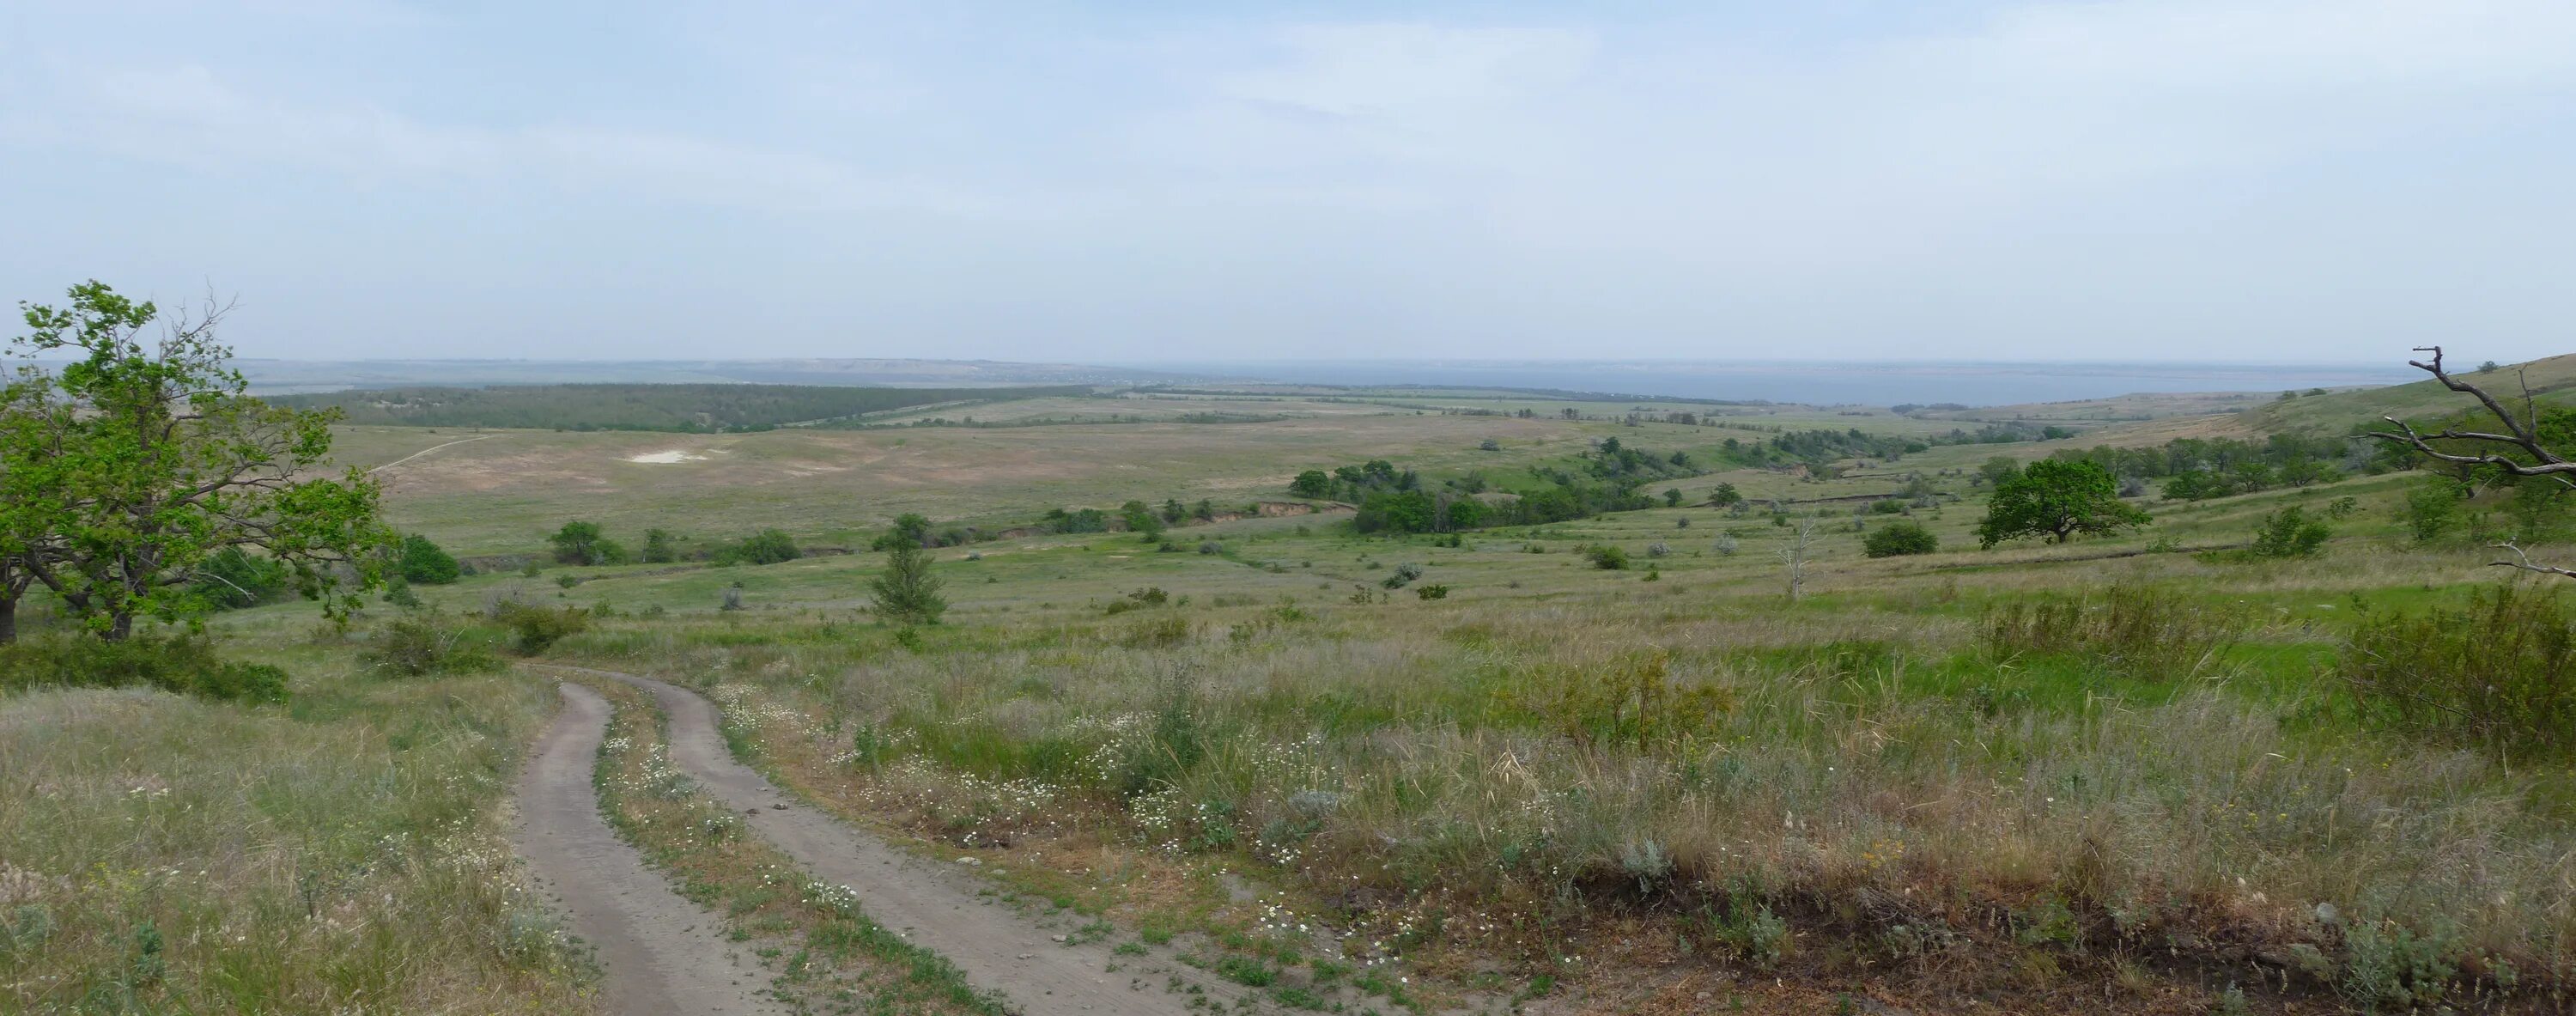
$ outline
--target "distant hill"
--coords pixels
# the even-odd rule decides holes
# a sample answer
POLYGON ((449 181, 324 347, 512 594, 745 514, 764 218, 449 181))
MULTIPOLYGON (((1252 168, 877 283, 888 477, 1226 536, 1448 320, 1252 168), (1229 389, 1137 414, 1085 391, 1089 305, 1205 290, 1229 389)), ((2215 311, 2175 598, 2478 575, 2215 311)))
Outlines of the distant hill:
POLYGON ((273 402, 303 408, 338 407, 348 423, 421 426, 696 432, 755 430, 915 407, 995 399, 1089 394, 1089 386, 978 388, 914 388, 744 384, 571 384, 369 389, 270 397, 273 402))
MULTIPOLYGON (((2428 419, 2450 415, 2476 406, 2469 396, 2449 390, 2427 375, 2427 380, 2392 386, 2278 400, 2241 412, 2230 423, 2250 434, 2290 433, 2312 435, 2345 433, 2357 424, 2373 424, 2388 416, 2406 420, 2428 419)), ((2503 400, 2518 400, 2525 390, 2545 404, 2576 405, 2576 354, 2564 354, 2485 372, 2476 372, 2472 364, 2446 363, 2456 376, 2476 384, 2503 400)))

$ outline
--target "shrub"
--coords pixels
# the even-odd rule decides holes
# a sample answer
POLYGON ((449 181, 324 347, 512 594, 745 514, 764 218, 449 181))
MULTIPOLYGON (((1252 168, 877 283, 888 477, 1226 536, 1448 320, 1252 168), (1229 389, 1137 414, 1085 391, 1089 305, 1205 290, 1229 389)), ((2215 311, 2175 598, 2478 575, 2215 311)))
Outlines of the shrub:
POLYGON ((1423 569, 1420 565, 1412 563, 1400 563, 1386 579, 1382 580, 1382 585, 1388 589, 1399 589, 1424 575, 1423 569))
POLYGON ((1187 617, 1173 614, 1139 622, 1122 632, 1117 639, 1120 645, 1130 648, 1168 648, 1187 642, 1194 633, 1193 626, 1187 617))
POLYGON ((1197 547, 1198 553, 1205 555, 1214 555, 1221 554, 1223 550, 1222 544, 1216 541, 1210 540, 1201 542, 1197 547))
POLYGON ((575 521, 567 523, 547 540, 553 547, 553 556, 558 563, 581 565, 600 565, 624 563, 627 559, 625 551, 617 544, 604 538, 601 527, 593 522, 575 521))
POLYGON ((1426 584, 1417 588, 1417 596, 1423 600, 1430 600, 1445 599, 1449 592, 1450 587, 1444 584, 1426 584))
POLYGON ((513 632, 515 649, 524 655, 537 655, 561 639, 587 630, 590 618, 587 611, 569 606, 553 609, 506 601, 497 610, 496 619, 513 632))
POLYGON ((1903 502, 1896 498, 1884 498, 1870 502, 1868 512, 1875 514, 1901 514, 1904 510, 1905 506, 1903 502))
POLYGON ((247 608, 277 599, 284 591, 287 584, 286 567, 268 556, 250 554, 239 547, 227 547, 213 555, 199 568, 192 584, 196 593, 218 609, 247 608))
POLYGON ((1669 556, 1671 548, 1665 543, 1659 541, 1648 545, 1647 554, 1650 558, 1663 558, 1669 556))
POLYGON ((0 645, 0 691, 42 687, 154 687, 166 691, 228 701, 275 703, 287 700, 287 674, 275 666, 220 660, 203 638, 181 636, 164 639, 140 634, 114 643, 83 636, 68 635, 0 645))
POLYGON ((2310 557, 2317 556, 2332 531, 2325 523, 2307 517, 2302 507, 2290 506, 2266 516, 2248 552, 2252 557, 2276 559, 2310 557))
POLYGON ((360 659, 375 670, 406 676, 417 676, 439 672, 464 672, 491 669, 499 662, 479 644, 466 642, 463 633, 430 617, 414 615, 398 618, 375 632, 360 659))
POLYGON ((741 586, 727 586, 722 590, 719 609, 726 612, 739 611, 744 609, 741 586))
POLYGON ((2337 671, 2370 726, 2437 740, 2476 745, 2510 756, 2564 755, 2576 746, 2576 686, 2566 676, 2576 672, 2576 623, 2559 592, 2538 593, 2506 585, 2475 594, 2465 608, 2432 610, 2420 615, 2386 614, 2364 617, 2341 652, 2337 671))
POLYGON ((1601 570, 1625 570, 1629 564, 1629 559, 1624 550, 1617 546, 1604 544, 1592 546, 1583 551, 1594 567, 1601 570))
POLYGON ((1730 534, 1718 536, 1712 543, 1712 549, 1721 556, 1733 556, 1738 552, 1740 545, 1738 538, 1730 534))
POLYGON ((460 577, 461 569, 456 559, 427 538, 418 534, 404 536, 398 548, 397 571, 404 581, 415 584, 438 585, 453 583, 460 577))
POLYGON ((657 528, 650 528, 646 532, 640 559, 647 563, 667 563, 675 561, 678 555, 675 543, 677 538, 668 530, 657 528))
POLYGON ((2435 478, 2407 493, 2404 515, 2409 532, 2416 542, 2428 542, 2438 539, 2460 522, 2462 486, 2453 480, 2435 478))
POLYGON ((2098 600, 2090 598, 2009 603, 1988 611, 1980 627, 1981 643, 1996 656, 2057 656, 2089 659, 2110 671, 2136 679, 2151 680, 2194 675, 2214 665, 2238 634, 2238 622, 2226 612, 2193 605, 2177 594, 2144 586, 2114 585, 2098 600))
POLYGON ((722 565, 746 564, 753 565, 767 565, 798 559, 803 555, 789 535, 775 527, 762 530, 738 544, 719 551, 714 558, 715 563, 722 565))
POLYGON ((1906 521, 1900 521, 1889 524, 1869 533, 1863 541, 1866 556, 1872 558, 1915 555, 1932 553, 1938 549, 1938 538, 1922 524, 1906 521))

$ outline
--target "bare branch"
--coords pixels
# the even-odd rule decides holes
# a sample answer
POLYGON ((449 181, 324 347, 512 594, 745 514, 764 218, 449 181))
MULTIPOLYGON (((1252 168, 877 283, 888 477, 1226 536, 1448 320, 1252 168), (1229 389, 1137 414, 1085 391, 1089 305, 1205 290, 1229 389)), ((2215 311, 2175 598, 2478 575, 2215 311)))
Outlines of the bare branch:
POLYGON ((2530 572, 2576 578, 2576 569, 2540 564, 2532 562, 2525 551, 2511 540, 2490 544, 2491 549, 2507 550, 2515 554, 2515 560, 2489 562, 2493 566, 2509 567, 2530 572))

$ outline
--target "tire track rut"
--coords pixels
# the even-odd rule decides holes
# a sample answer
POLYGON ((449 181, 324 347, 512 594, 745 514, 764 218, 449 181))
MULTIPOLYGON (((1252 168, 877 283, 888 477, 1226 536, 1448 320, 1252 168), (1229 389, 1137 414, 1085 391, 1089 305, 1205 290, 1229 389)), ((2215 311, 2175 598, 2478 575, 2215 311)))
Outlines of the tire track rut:
POLYGON ((602 817, 592 777, 611 709, 605 698, 590 690, 568 682, 558 685, 564 702, 520 779, 514 844, 541 888, 569 918, 573 931, 592 946, 603 969, 605 1010, 617 1016, 784 1016, 789 1011, 764 990, 771 980, 718 933, 719 918, 677 895, 631 846, 618 838, 602 817))
POLYGON ((1245 995, 1241 988, 1170 960, 1167 952, 1158 950, 1148 970, 1146 957, 1126 957, 1127 970, 1111 973, 1104 968, 1119 961, 1106 943, 1065 944, 984 895, 974 880, 891 847, 873 835, 801 803, 734 758, 720 733, 718 712, 710 701, 688 690, 650 678, 585 668, 553 668, 616 680, 652 693, 668 718, 669 759, 721 803, 740 812, 752 829, 824 881, 851 888, 871 920, 950 960, 976 989, 998 992, 1025 1016, 1081 1016, 1104 1013, 1203 1014, 1211 1002, 1228 1008, 1245 995), (1198 996, 1168 986, 1168 977, 1199 989, 1198 996))

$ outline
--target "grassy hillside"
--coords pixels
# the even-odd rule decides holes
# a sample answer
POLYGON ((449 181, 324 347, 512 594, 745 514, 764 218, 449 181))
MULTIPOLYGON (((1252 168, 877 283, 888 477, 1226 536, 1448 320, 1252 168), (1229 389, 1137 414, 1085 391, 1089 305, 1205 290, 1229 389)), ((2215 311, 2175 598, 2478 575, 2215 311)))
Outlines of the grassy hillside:
MULTIPOLYGON (((2395 386, 2272 401, 2239 414, 2232 423, 2251 435, 2279 433, 2339 434, 2357 425, 2376 424, 2389 415, 2404 420, 2432 419, 2475 407, 2473 398, 2451 391, 2428 376, 2426 380, 2395 386)), ((2475 371, 2473 362, 2446 362, 2453 375, 2477 384, 2503 400, 2517 401, 2526 390, 2546 404, 2576 404, 2576 354, 2565 354, 2483 372, 2475 371)))
POLYGON ((577 384, 480 388, 422 387, 363 390, 277 397, 274 402, 301 408, 338 408, 352 424, 455 427, 702 432, 754 430, 815 421, 834 420, 912 407, 980 402, 991 399, 1082 395, 1088 388, 991 389, 885 388, 752 384, 577 384))

